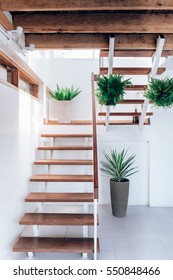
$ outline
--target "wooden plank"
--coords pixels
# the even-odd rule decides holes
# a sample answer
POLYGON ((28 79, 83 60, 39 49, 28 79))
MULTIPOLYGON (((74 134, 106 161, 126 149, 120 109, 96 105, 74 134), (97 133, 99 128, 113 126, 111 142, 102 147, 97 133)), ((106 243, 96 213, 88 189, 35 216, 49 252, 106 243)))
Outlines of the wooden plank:
MULTIPOLYGON (((44 237, 19 237, 19 239, 18 239, 13 247, 13 252, 52 252, 71 253, 93 253, 94 247, 94 242, 93 238, 64 238, 44 237)), ((98 253, 99 251, 99 241, 97 241, 98 253)))
MULTIPOLYGON (((111 120, 109 123, 109 125, 119 125, 117 126, 122 125, 129 125, 127 126, 132 125, 139 125, 139 123, 136 123, 130 120, 111 120)), ((144 125, 150 125, 150 120, 148 117, 145 121, 144 125)), ((98 121, 98 125, 105 125, 105 121, 98 121)))
POLYGON ((92 136, 92 134, 41 134, 41 137, 56 138, 91 138, 92 136))
POLYGON ((93 165, 93 161, 91 160, 72 160, 66 159, 68 160, 62 159, 60 160, 38 160, 33 163, 36 165, 93 165))
POLYGON ((147 85, 132 85, 134 86, 129 86, 125 87, 125 91, 144 91, 145 90, 147 85))
POLYGON ((18 69, 12 68, 11 71, 11 83, 18 88, 19 88, 19 80, 20 74, 18 69))
POLYGON ((44 174, 38 174, 31 176, 30 181, 31 182, 93 182, 93 176, 91 175, 66 175, 44 174))
MULTIPOLYGON (((154 55, 155 49, 151 50, 145 49, 147 50, 129 50, 131 49, 127 50, 127 49, 125 50, 115 50, 114 53, 114 57, 152 57, 153 53, 154 55)), ((173 53, 173 51, 171 50, 164 50, 161 55, 163 57, 167 57, 168 55, 172 55, 173 53)), ((100 53, 100 57, 108 57, 108 50, 101 50, 100 53)))
MULTIPOLYGON (((25 35, 26 40, 26 44, 28 47, 30 43, 34 44, 38 49, 94 49, 108 48, 109 44, 109 34, 98 33, 94 34, 63 34, 58 33, 54 34, 32 34, 30 33, 25 35)), ((159 35, 160 34, 141 34, 143 33, 135 34, 122 33, 115 35, 115 49, 118 50, 124 49, 131 50, 138 49, 144 50, 148 49, 153 51, 156 47, 156 41, 159 35)), ((165 38, 165 43, 164 50, 172 50, 173 42, 173 34, 164 34, 165 38)))
POLYGON ((37 85, 32 85, 33 87, 33 96, 37 98, 38 98, 38 96, 39 86, 37 85))
MULTIPOLYGON (((141 112, 110 112, 110 114, 108 115, 113 116, 141 116, 141 112)), ((106 112, 99 112, 98 115, 101 116, 106 116, 106 112)), ((152 112, 148 112, 147 111, 146 116, 152 116, 153 114, 152 112)))
MULTIPOLYGON (((147 75, 151 72, 151 68, 138 68, 132 67, 134 68, 127 68, 129 67, 125 68, 125 67, 123 68, 113 68, 113 72, 111 73, 115 74, 132 75, 147 75)), ((100 73, 98 74, 102 75, 106 75, 108 71, 108 68, 106 67, 101 67, 100 69, 100 73)), ((158 68, 157 75, 159 75, 163 73, 166 69, 164 68, 158 68)))
POLYGON ((47 193, 41 192, 42 193, 36 192, 32 193, 29 193, 25 199, 25 202, 93 202, 93 193, 55 193, 51 193, 45 192, 47 193))
POLYGON ((126 12, 122 13, 96 12, 85 13, 81 12, 75 13, 70 13, 66 12, 62 13, 54 12, 55 13, 48 12, 44 13, 44 12, 38 14, 33 12, 29 13, 15 13, 13 16, 15 26, 22 26, 25 33, 158 33, 158 26, 161 34, 173 33, 173 13, 160 13, 156 14, 152 13, 130 13, 126 12))
POLYGON ((23 215, 19 222, 20 225, 53 225, 72 226, 79 226, 86 225, 90 226, 94 224, 94 219, 93 214, 77 214, 69 213, 71 214, 63 213, 27 213, 23 215))
POLYGON ((26 34, 25 39, 26 37, 26 46, 29 46, 31 43, 34 44, 37 49, 93 49, 106 48, 108 47, 108 43, 109 37, 107 34, 26 34))
POLYGON ((32 0, 28 1, 24 0, 16 0, 18 1, 10 0, 2 0, 0 4, 2 10, 6 11, 86 11, 88 10, 93 11, 112 10, 110 11, 117 10, 172 10, 173 8, 171 0, 159 0, 161 1, 155 0, 136 0, 135 2, 131 0, 103 0, 90 1, 86 0, 57 0, 36 0, 38 1, 32 0))
MULTIPOLYGON (((14 26, 9 20, 4 13, 0 10, 0 24, 7 30, 13 30, 16 28, 14 26)), ((7 11, 6 9, 5 11, 7 11)))
POLYGON ((145 100, 143 99, 124 99, 123 101, 118 103, 119 105, 123 104, 121 105, 126 104, 132 105, 135 104, 143 104, 145 100))
POLYGON ((38 150, 50 150, 54 151, 52 150, 57 150, 61 151, 68 150, 68 151, 73 150, 73 151, 76 150, 80 151, 83 150, 93 150, 93 147, 91 146, 40 146, 39 145, 38 150))

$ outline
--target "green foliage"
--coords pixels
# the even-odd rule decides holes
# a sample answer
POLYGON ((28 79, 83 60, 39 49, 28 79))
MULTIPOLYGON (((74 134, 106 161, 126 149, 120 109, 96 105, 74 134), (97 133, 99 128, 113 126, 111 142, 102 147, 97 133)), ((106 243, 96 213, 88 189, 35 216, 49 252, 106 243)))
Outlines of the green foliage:
POLYGON ((102 171, 107 175, 113 180, 118 182, 122 182, 123 181, 133 174, 139 171, 136 170, 137 167, 132 167, 135 161, 135 154, 132 155, 127 158, 126 159, 127 150, 126 152, 124 148, 121 152, 117 152, 115 148, 115 150, 111 150, 110 148, 111 153, 110 157, 105 151, 103 153, 105 157, 106 161, 101 161, 102 168, 101 166, 100 170, 102 171))
POLYGON ((145 92, 145 94, 144 96, 154 103, 155 106, 167 107, 171 107, 173 104, 173 78, 169 79, 170 78, 161 79, 157 79, 151 78, 151 80, 149 83, 149 85, 145 92))
POLYGON ((103 105, 115 105, 119 102, 123 100, 123 95, 124 97, 125 91, 124 90, 126 86, 131 86, 132 84, 129 79, 124 80, 124 76, 120 74, 116 75, 114 75, 110 74, 109 77, 105 76, 103 76, 99 77, 97 83, 98 87, 96 95, 100 104, 103 105))
POLYGON ((57 83, 57 88, 53 93, 49 92, 51 97, 57 100, 62 101, 66 101, 71 100, 79 94, 82 91, 78 89, 74 89, 73 86, 70 88, 62 88, 64 87, 60 88, 57 83))

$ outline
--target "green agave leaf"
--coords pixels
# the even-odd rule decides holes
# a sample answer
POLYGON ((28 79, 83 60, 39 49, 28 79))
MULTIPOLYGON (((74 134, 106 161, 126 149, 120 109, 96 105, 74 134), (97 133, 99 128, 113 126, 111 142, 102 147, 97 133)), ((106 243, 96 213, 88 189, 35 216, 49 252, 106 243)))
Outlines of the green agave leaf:
POLYGON ((112 150, 110 147, 110 155, 103 151, 103 154, 105 158, 105 161, 100 161, 101 165, 101 166, 100 170, 104 173, 109 177, 116 181, 122 181, 128 177, 138 172, 137 167, 133 167, 133 165, 135 161, 135 154, 130 155, 132 156, 127 157, 127 155, 128 149, 127 152, 124 148, 121 152, 117 152, 115 148, 115 150, 112 150))
POLYGON ((56 89, 52 94, 51 92, 51 97, 57 100, 71 100, 79 94, 82 91, 78 89, 79 88, 75 89, 74 90, 73 86, 70 88, 62 88, 64 87, 60 88, 57 83, 56 88, 56 89))

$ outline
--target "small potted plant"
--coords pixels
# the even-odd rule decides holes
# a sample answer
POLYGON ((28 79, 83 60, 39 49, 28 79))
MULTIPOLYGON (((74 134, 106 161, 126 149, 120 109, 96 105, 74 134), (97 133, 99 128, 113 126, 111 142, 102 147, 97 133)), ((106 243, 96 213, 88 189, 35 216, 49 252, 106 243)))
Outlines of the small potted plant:
POLYGON ((150 100, 156 107, 171 107, 173 104, 173 78, 169 78, 159 79, 151 78, 151 80, 145 92, 145 94, 144 96, 150 100))
POLYGON ((133 165, 135 161, 135 154, 130 155, 132 156, 127 157, 127 150, 126 152, 124 148, 121 152, 117 152, 115 148, 115 150, 110 149, 110 156, 104 151, 103 153, 106 160, 107 161, 101 161, 102 168, 101 166, 100 170, 103 171, 109 178, 110 176, 110 194, 111 198, 112 212, 113 216, 119 217, 123 217, 126 216, 127 207, 128 203, 129 189, 129 181, 128 177, 137 172, 137 167, 133 167, 133 165))
POLYGON ((125 80, 123 75, 121 74, 114 75, 110 74, 109 76, 102 76, 98 77, 97 83, 98 87, 96 95, 98 100, 99 104, 109 106, 113 105, 114 106, 119 102, 123 101, 123 99, 125 92, 125 87, 127 86, 131 86, 132 84, 129 78, 125 80))
POLYGON ((57 87, 56 90, 52 93, 53 92, 49 92, 51 97, 56 100, 57 100, 57 104, 58 120, 61 123, 70 123, 71 121, 71 114, 70 101, 76 97, 76 96, 82 91, 77 88, 78 89, 74 89, 73 86, 70 88, 60 88, 57 83, 57 87))

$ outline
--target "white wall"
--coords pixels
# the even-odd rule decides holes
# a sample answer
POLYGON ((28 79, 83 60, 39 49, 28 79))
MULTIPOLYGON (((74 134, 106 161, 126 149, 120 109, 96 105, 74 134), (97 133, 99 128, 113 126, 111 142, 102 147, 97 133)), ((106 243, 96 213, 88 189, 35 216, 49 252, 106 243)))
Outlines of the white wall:
POLYGON ((173 184, 172 180, 173 166, 173 124, 172 126, 173 120, 173 109, 154 109, 154 115, 152 119, 151 139, 150 152, 150 195, 150 206, 168 206, 173 207, 173 184))
MULTIPOLYGON (((151 135, 150 139, 151 143, 150 152, 150 206, 162 206, 173 207, 173 185, 172 181, 173 161, 173 124, 172 126, 173 120, 173 108, 169 108, 165 109, 161 108, 153 108, 154 115, 152 119, 151 131, 151 135)), ((162 77, 168 77, 173 78, 173 69, 172 71, 173 63, 173 57, 168 57, 166 64, 166 71, 162 77)))
MULTIPOLYGON (((91 119, 91 71, 98 73, 98 59, 60 59, 56 58, 51 60, 49 66, 45 68, 48 70, 46 75, 49 79, 48 83, 53 90, 55 89, 57 83, 61 87, 70 87, 73 85, 74 88, 78 88, 82 91, 78 96, 71 101, 71 110, 72 116, 74 120, 81 119, 91 119), (51 63, 51 68, 50 66, 51 63)), ((56 119, 56 101, 53 100, 52 103, 50 100, 50 119, 56 119)))
POLYGON ((18 223, 21 216, 27 206, 23 199, 29 191, 28 184, 29 178, 32 172, 32 163, 35 158, 35 149, 38 145, 38 130, 39 112, 38 101, 7 86, 0 83, 0 160, 1 187, 0 190, 0 218, 1 222, 0 239, 0 259, 2 259, 9 253, 16 238, 21 231, 21 227, 18 223))

